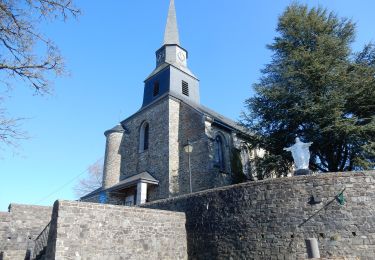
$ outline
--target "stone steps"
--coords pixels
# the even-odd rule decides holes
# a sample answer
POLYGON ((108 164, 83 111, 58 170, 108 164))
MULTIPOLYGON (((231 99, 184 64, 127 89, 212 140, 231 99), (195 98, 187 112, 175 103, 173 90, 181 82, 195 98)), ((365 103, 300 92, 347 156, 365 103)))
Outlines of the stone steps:
POLYGON ((38 255, 33 258, 32 260, 44 260, 45 258, 46 251, 47 247, 45 246, 42 251, 40 251, 38 255))

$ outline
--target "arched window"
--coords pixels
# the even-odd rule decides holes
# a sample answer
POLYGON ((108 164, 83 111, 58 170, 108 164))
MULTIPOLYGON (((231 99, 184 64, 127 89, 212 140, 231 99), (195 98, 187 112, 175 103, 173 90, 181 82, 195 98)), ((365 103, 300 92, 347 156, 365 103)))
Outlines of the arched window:
POLYGON ((221 135, 217 135, 215 139, 215 157, 217 166, 222 170, 225 170, 225 162, 224 145, 224 140, 222 136, 221 135))
POLYGON ((140 132, 140 138, 139 151, 142 152, 148 150, 149 146, 149 124, 146 122, 145 122, 141 125, 140 132))

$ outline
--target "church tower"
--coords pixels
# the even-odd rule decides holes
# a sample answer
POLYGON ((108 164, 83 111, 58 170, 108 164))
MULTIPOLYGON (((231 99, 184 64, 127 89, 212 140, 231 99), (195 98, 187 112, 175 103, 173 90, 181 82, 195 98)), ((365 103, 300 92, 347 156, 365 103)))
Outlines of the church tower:
POLYGON ((179 34, 174 0, 170 0, 169 9, 162 47, 156 51, 156 67, 144 82, 144 94, 142 106, 137 112, 120 122, 120 124, 105 132, 106 139, 107 137, 104 168, 103 186, 99 189, 80 199, 87 201, 116 204, 134 205, 222 186, 232 183, 231 157, 234 147, 239 151, 245 142, 241 138, 247 135, 246 131, 231 120, 201 105, 200 101, 199 80, 188 68, 188 53, 180 44, 179 34))
POLYGON ((175 7, 174 0, 171 0, 170 3, 166 26, 165 30, 163 46, 156 51, 156 69, 146 78, 145 82, 143 104, 143 108, 167 93, 178 97, 196 104, 200 104, 199 81, 195 75, 190 71, 187 65, 188 53, 184 48, 180 46, 179 34, 175 7))

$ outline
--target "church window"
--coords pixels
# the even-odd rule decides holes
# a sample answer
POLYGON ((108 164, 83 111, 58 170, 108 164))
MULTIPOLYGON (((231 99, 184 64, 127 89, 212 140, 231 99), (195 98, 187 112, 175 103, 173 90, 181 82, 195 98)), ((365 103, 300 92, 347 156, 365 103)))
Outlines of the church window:
POLYGON ((221 170, 225 170, 225 163, 224 146, 224 141, 222 136, 218 135, 217 135, 215 139, 215 156, 216 164, 220 169, 221 170))
POLYGON ((140 152, 144 152, 144 151, 148 150, 149 146, 149 124, 146 122, 144 122, 141 127, 140 130, 140 141, 139 150, 140 152))
POLYGON ((154 97, 158 95, 159 95, 159 88, 160 90, 159 82, 157 81, 154 82, 153 95, 154 97))
POLYGON ((144 150, 147 150, 149 146, 149 125, 147 124, 145 128, 144 135, 144 150))
POLYGON ((189 86, 187 82, 183 81, 182 82, 182 91, 183 95, 188 96, 189 96, 189 86))

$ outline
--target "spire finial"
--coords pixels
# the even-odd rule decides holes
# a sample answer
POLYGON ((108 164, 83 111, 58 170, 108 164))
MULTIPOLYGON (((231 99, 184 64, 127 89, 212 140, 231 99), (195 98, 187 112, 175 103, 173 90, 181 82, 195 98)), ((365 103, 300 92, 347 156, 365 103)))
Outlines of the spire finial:
POLYGON ((177 20, 175 7, 174 0, 171 0, 170 3, 167 21, 164 38, 164 45, 167 44, 175 44, 180 45, 179 37, 179 33, 177 24, 177 20))

